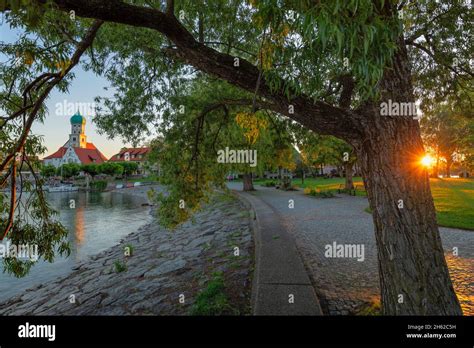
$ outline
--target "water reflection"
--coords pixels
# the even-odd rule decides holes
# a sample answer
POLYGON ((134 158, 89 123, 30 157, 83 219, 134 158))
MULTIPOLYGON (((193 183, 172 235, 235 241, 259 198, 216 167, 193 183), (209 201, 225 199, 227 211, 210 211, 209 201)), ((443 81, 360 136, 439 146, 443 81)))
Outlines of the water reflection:
POLYGON ((75 235, 76 247, 79 248, 84 242, 85 233, 84 222, 84 207, 78 207, 77 209, 76 216, 75 231, 75 235))
MULTIPOLYGON (((118 243, 123 237, 139 228, 150 221, 149 209, 142 205, 147 199, 120 193, 109 192, 101 193, 67 192, 48 193, 47 200, 59 213, 56 218, 63 223, 69 232, 68 239, 71 246, 71 254, 69 258, 57 258, 53 264, 48 263, 41 260, 33 267, 31 273, 24 278, 18 279, 0 272, 0 300, 10 297, 28 288, 39 284, 57 280, 57 278, 68 274, 77 263, 118 243)), ((3 267, 0 263, 0 271, 3 271, 3 267)))

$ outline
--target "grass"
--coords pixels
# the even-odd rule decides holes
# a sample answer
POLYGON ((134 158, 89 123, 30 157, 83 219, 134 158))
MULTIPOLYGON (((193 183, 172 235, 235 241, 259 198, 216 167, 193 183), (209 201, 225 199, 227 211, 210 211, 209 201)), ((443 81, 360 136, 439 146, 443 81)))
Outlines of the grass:
POLYGON ((216 272, 212 274, 212 279, 208 282, 207 287, 198 294, 195 302, 191 309, 191 315, 197 315, 206 316, 232 314, 238 314, 236 309, 232 307, 225 292, 225 286, 222 272, 216 272))
MULTIPOLYGON (((437 220, 439 226, 457 228, 469 230, 474 230, 474 179, 451 178, 435 179, 431 178, 430 184, 436 210, 437 220)), ((368 206, 364 211, 371 214, 371 210, 368 206)))
MULTIPOLYGON (((292 179, 292 185, 293 187, 305 189, 306 188, 316 188, 324 192, 337 193, 339 189, 341 184, 344 185, 346 179, 342 178, 332 178, 328 179, 320 178, 307 178, 304 180, 304 184, 301 183, 301 179, 292 179)), ((255 184, 268 187, 274 180, 264 179, 255 179, 255 184)), ((354 185, 363 186, 362 178, 358 177, 354 177, 353 180, 354 185)), ((356 196, 366 196, 366 192, 360 189, 356 190, 356 196)))
POLYGON ((114 267, 116 272, 119 273, 127 271, 127 267, 126 264, 121 262, 121 261, 118 260, 114 262, 114 267))
MULTIPOLYGON (((440 178, 438 179, 430 179, 431 189, 436 209, 438 223, 440 226, 464 229, 470 230, 474 230, 474 178, 440 178)), ((301 185, 301 179, 293 179, 292 184, 301 188, 317 188, 322 191, 338 192, 339 186, 345 182, 344 178, 333 178, 329 179, 319 178, 307 178, 301 185)), ((361 177, 353 177, 354 185, 363 185, 361 177)), ((365 191, 357 189, 356 196, 366 196, 365 191)), ((273 180, 256 180, 256 183, 262 185, 273 180)), ((371 213, 369 208, 364 211, 371 213)))
POLYGON ((322 190, 318 187, 309 187, 309 186, 304 189, 304 193, 307 195, 308 195, 320 198, 330 198, 334 197, 334 194, 332 190, 322 190))
POLYGON ((438 224, 441 226, 465 229, 474 230, 474 179, 470 178, 442 178, 438 179, 430 179, 431 189, 436 209, 438 224))
POLYGON ((124 249, 124 254, 127 256, 133 256, 134 252, 134 246, 130 244, 127 244, 124 249))

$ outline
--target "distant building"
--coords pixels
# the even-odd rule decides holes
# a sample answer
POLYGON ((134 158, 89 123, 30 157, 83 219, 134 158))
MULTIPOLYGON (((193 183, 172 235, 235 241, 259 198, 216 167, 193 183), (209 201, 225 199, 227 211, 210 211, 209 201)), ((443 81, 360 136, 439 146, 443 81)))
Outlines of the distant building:
POLYGON ((62 165, 67 163, 88 164, 94 163, 98 164, 106 162, 107 158, 99 151, 93 143, 87 142, 85 131, 86 119, 78 112, 70 118, 71 128, 71 132, 69 136, 69 140, 53 154, 48 156, 43 159, 43 163, 46 165, 52 165, 59 168, 62 165))
POLYGON ((159 167, 156 165, 151 165, 148 161, 148 156, 152 149, 148 147, 141 147, 139 148, 122 148, 119 153, 112 156, 109 160, 109 162, 134 162, 138 164, 137 174, 149 174, 153 172, 159 174, 159 167))

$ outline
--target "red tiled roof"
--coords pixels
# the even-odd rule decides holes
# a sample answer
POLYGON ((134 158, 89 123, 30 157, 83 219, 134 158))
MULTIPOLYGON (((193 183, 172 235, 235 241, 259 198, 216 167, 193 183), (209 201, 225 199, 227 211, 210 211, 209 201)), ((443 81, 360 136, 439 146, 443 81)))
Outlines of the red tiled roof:
POLYGON ((43 160, 57 158, 62 158, 67 150, 67 148, 65 147, 60 147, 56 152, 48 156, 43 158, 43 160))
POLYGON ((107 161, 107 159, 92 143, 91 145, 95 148, 74 148, 75 152, 82 164, 99 163, 97 164, 102 163, 107 161))
POLYGON ((97 149, 93 143, 91 143, 87 142, 86 145, 86 149, 97 149))
MULTIPOLYGON (((107 158, 97 149, 93 143, 87 143, 85 148, 81 148, 75 147, 74 150, 82 164, 99 163, 107 162, 107 158)), ((52 154, 42 159, 49 159, 58 158, 62 158, 67 151, 67 147, 63 145, 59 150, 52 154)))
POLYGON ((144 147, 140 148, 123 148, 119 153, 112 156, 109 160, 109 161, 116 162, 120 162, 124 161, 124 154, 128 152, 130 155, 129 160, 132 161, 144 161, 146 156, 151 150, 149 147, 144 147), (142 158, 139 158, 138 155, 142 155, 142 158), (136 155, 133 157, 132 159, 132 155, 136 155), (117 157, 120 155, 120 158, 117 157))

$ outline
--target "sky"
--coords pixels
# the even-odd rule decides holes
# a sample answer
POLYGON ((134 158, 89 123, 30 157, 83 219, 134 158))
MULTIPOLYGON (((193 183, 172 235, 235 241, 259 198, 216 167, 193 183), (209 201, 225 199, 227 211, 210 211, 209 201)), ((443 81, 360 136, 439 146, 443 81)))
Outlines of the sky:
MULTIPOLYGON (((77 111, 86 111, 81 113, 86 119, 86 126, 85 130, 88 142, 91 142, 108 158, 119 152, 122 147, 131 145, 123 142, 119 137, 112 140, 103 135, 98 134, 97 129, 92 120, 94 115, 92 110, 88 111, 88 109, 93 109, 94 98, 97 96, 107 97, 112 95, 112 88, 105 92, 104 87, 109 86, 108 81, 104 78, 96 76, 93 73, 84 71, 80 66, 76 66, 73 70, 75 74, 75 78, 70 86, 68 94, 60 93, 57 89, 53 89, 46 103, 48 114, 43 124, 36 121, 32 128, 32 134, 43 135, 44 143, 48 150, 41 158, 53 153, 68 140, 71 128, 70 123, 70 117, 77 111), (63 105, 69 108, 75 111, 71 113, 63 110, 57 104, 63 105)), ((10 43, 15 41, 21 32, 16 29, 10 29, 0 14, 0 42, 10 43)), ((0 53, 0 62, 4 62, 7 58, 0 53)))

